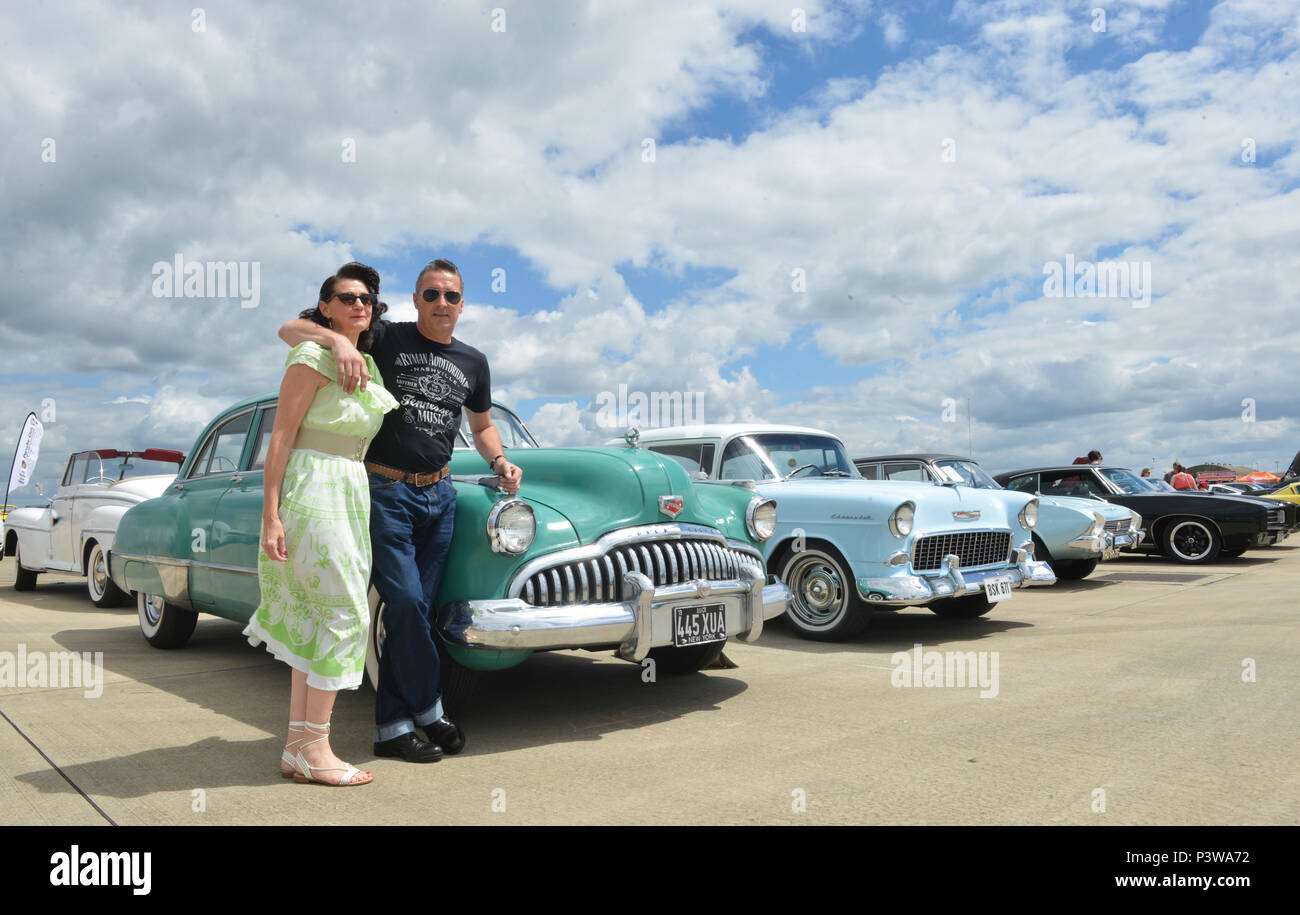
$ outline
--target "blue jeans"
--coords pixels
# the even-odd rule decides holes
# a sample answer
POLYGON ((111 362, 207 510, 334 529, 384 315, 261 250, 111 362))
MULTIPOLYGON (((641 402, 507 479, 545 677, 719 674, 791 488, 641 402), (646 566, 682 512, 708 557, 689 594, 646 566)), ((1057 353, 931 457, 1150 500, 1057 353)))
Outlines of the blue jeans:
POLYGON ((382 619, 384 635, 379 664, 379 681, 376 691, 375 742, 386 741, 442 718, 440 663, 433 626, 436 618, 436 597, 452 539, 457 495, 449 478, 424 488, 369 474, 371 505, 372 581, 385 603, 382 619))

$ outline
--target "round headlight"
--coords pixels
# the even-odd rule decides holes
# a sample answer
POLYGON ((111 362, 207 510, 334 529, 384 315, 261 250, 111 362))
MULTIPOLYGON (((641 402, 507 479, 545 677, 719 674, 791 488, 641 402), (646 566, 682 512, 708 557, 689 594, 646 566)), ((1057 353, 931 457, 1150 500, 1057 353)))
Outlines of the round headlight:
POLYGON ((903 502, 890 515, 888 520, 889 528, 895 536, 904 537, 911 534, 915 510, 915 505, 910 502, 903 502))
POLYGON ((1037 499, 1031 499, 1020 511, 1018 517, 1022 526, 1028 530, 1032 530, 1036 525, 1038 518, 1038 506, 1039 504, 1037 499))
POLYGON ((515 554, 521 553, 531 545, 535 537, 537 528, 535 516, 531 506, 519 499, 508 499, 496 504, 489 513, 487 521, 487 532, 493 551, 515 554))
POLYGON ((776 530, 777 518, 776 502, 772 500, 756 499, 750 501, 747 511, 747 527, 751 536, 757 541, 762 542, 770 538, 776 530))

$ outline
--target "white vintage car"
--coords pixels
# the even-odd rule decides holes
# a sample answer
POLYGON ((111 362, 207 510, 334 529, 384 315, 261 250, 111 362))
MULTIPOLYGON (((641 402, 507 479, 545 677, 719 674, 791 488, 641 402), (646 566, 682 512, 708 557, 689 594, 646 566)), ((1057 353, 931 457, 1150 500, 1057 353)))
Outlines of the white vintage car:
POLYGON ((123 602, 127 596, 109 579, 105 559, 122 515, 135 504, 161 495, 172 482, 184 456, 181 452, 159 449, 136 451, 100 449, 71 454, 60 485, 47 506, 13 509, 5 518, 2 554, 15 556, 15 591, 33 590, 40 572, 59 571, 86 575, 89 597, 96 606, 109 607, 123 602))

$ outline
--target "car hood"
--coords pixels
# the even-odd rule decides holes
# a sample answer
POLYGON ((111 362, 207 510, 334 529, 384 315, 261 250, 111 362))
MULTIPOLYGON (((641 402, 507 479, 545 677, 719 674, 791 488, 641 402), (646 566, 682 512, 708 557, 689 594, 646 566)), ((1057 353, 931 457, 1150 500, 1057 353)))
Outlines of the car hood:
POLYGON ((823 523, 827 520, 883 523, 900 503, 911 500, 915 506, 914 531, 989 528, 1019 527, 1017 512, 1034 497, 1014 491, 981 489, 963 486, 941 486, 928 483, 893 481, 873 481, 853 478, 759 482, 756 489, 763 497, 777 500, 780 526, 823 523), (968 521, 957 520, 952 513, 980 511, 979 518, 968 521))
MULTIPOLYGON (((548 448, 512 449, 508 458, 523 470, 520 498, 547 506, 570 522, 580 542, 589 544, 611 530, 636 525, 673 522, 702 524, 727 531, 731 536, 744 537, 744 507, 749 501, 726 487, 693 484, 678 462, 649 451, 624 447, 548 448), (660 496, 676 496, 682 499, 681 511, 673 517, 660 509, 660 496)), ((455 474, 487 474, 486 467, 478 453, 465 451, 454 454, 451 467, 455 474)))
POLYGON ((1119 520, 1128 518, 1132 515, 1129 509, 1119 505, 1101 500, 1069 496, 1039 495, 1040 506, 1058 506, 1064 508, 1073 508, 1092 513, 1099 513, 1107 520, 1119 520))

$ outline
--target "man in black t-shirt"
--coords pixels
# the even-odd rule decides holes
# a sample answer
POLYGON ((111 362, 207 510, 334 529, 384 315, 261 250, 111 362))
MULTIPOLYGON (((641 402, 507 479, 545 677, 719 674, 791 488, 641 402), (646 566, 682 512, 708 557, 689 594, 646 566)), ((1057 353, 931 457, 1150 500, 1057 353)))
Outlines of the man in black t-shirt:
MULTIPOLYGON (((375 754, 415 762, 433 762, 464 748, 464 733, 445 716, 441 701, 440 664, 434 632, 437 593, 451 540, 457 498, 447 468, 464 408, 476 448, 499 478, 504 492, 518 493, 522 471, 504 458, 500 435, 490 418, 491 397, 489 364, 483 354, 452 336, 463 307, 463 281, 455 264, 440 258, 422 268, 413 298, 419 319, 414 323, 377 321, 371 327, 370 352, 387 388, 399 402, 399 408, 387 414, 367 453, 371 501, 372 580, 385 604, 376 701, 375 754), (423 728, 428 740, 420 740, 415 728, 423 728)), ((310 339, 331 350, 339 369, 338 384, 349 392, 370 380, 363 356, 343 337, 307 319, 286 322, 279 334, 291 346, 310 339)))

